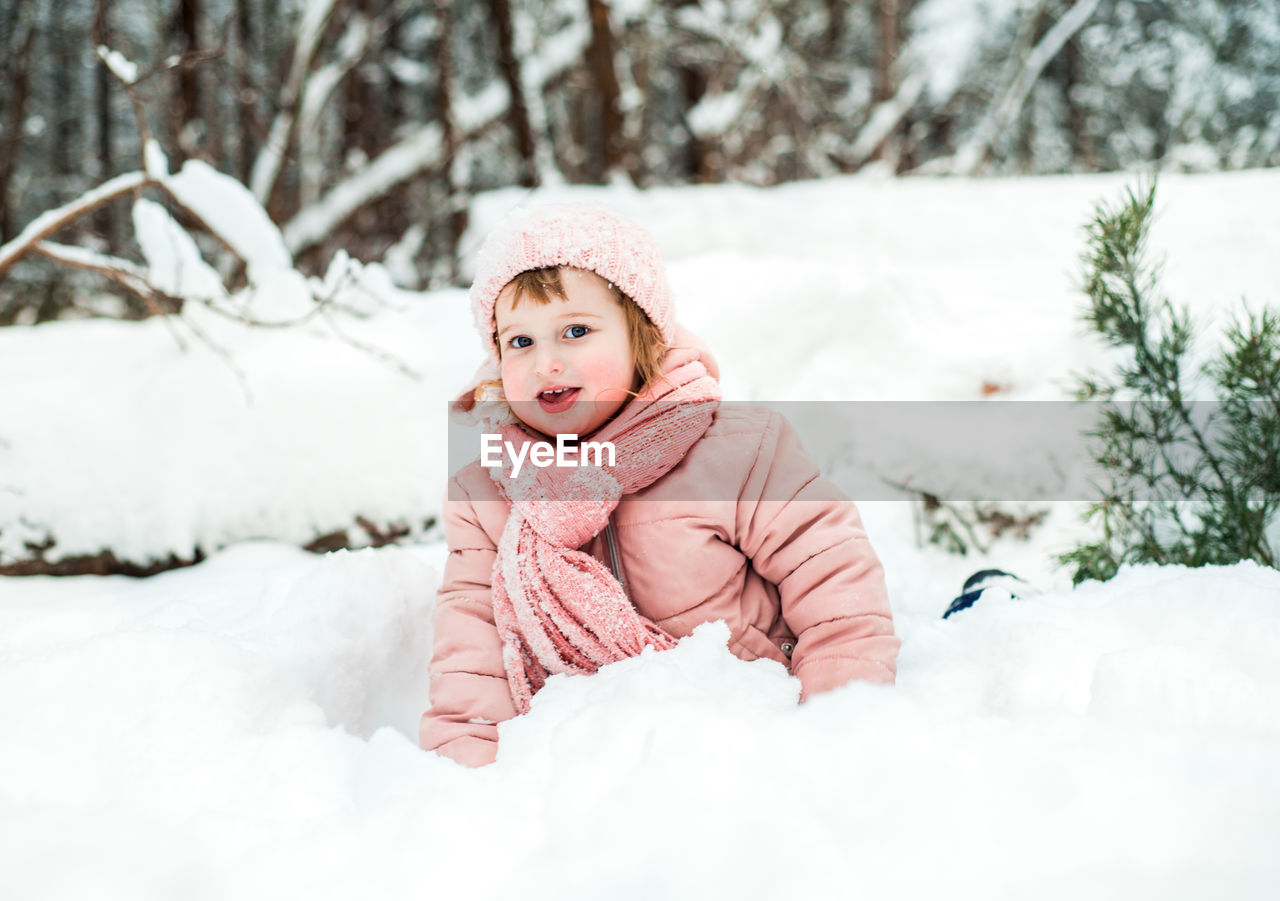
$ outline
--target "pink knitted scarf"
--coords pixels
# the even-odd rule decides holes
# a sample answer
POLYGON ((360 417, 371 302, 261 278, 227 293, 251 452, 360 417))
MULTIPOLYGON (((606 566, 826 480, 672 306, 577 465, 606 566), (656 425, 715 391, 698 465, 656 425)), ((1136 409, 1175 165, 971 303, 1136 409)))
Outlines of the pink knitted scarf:
MULTIPOLYGON (((710 425, 720 397, 719 387, 694 348, 674 347, 664 357, 664 375, 589 438, 596 442, 611 442, 617 450, 613 467, 541 468, 525 465, 514 480, 510 461, 490 473, 512 508, 499 543, 492 576, 493 615, 504 645, 503 658, 513 701, 520 714, 528 711, 532 697, 553 673, 594 673, 603 665, 637 655, 647 645, 663 650, 674 646, 675 639, 635 609, 611 571, 589 554, 576 550, 602 531, 621 497, 646 487, 674 468, 710 425)), ((517 446, 534 438, 518 424, 503 426, 503 439, 517 446)))

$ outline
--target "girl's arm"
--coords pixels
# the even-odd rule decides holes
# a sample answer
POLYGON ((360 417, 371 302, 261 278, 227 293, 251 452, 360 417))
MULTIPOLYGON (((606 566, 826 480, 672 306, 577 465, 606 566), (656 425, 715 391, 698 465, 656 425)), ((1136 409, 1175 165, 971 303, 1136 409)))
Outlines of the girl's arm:
POLYGON ((801 445, 793 427, 779 414, 772 415, 737 509, 739 546, 762 576, 779 587, 782 617, 798 639, 791 658, 792 673, 800 679, 804 698, 859 680, 892 684, 896 675, 896 658, 900 642, 894 634, 883 569, 868 540, 855 505, 820 473, 801 445))
MULTIPOLYGON (((430 694, 432 706, 420 720, 420 745, 426 750, 436 751, 468 766, 480 766, 494 761, 497 751, 497 724, 515 716, 502 659, 502 644, 494 624, 491 599, 491 573, 497 549, 480 524, 472 502, 446 498, 444 505, 445 536, 450 550, 436 604, 433 657, 430 666, 430 694)), ((464 496, 455 481, 451 496, 464 496)))

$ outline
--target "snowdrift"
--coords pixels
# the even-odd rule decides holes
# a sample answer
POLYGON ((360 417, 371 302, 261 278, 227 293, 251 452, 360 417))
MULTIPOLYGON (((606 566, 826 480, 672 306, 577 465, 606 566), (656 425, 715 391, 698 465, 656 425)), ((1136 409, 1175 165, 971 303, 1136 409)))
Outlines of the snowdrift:
POLYGON ((1273 852, 1280 825, 1280 573, 1245 564, 1223 570, 1128 569, 1112 582, 1016 601, 994 597, 944 622, 924 614, 898 617, 904 644, 897 687, 849 686, 797 708, 798 683, 771 661, 744 663, 727 652, 725 626, 708 623, 674 649, 611 665, 593 677, 553 677, 529 714, 502 726, 499 762, 476 772, 417 750, 413 726, 425 704, 431 596, 439 577, 440 549, 382 549, 315 557, 278 544, 245 544, 196 566, 137 583, 123 577, 33 578, 7 588, 0 615, 0 824, 7 884, 14 897, 376 897, 556 898, 850 897, 1269 898, 1280 871, 1273 852))

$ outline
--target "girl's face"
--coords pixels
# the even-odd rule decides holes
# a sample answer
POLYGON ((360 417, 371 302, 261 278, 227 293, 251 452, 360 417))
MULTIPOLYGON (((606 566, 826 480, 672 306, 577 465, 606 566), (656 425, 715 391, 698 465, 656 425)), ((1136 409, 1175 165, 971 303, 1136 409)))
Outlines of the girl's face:
POLYGON ((546 436, 568 434, 589 435, 610 419, 629 400, 628 390, 636 390, 636 376, 628 327, 622 306, 604 280, 593 272, 563 267, 559 271, 566 299, 545 304, 520 301, 510 284, 498 296, 495 312, 503 389, 510 407, 523 422, 546 436))

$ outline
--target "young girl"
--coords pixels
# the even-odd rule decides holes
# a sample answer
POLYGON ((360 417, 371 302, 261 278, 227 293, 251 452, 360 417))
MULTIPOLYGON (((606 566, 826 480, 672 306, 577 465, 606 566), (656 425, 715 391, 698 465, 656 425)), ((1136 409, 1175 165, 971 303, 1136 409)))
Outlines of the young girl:
POLYGON ((820 476, 784 417, 759 408, 719 406, 718 367, 705 345, 675 323, 671 295, 656 246, 646 232, 607 209, 559 205, 516 214, 493 231, 480 251, 470 299, 489 362, 455 404, 502 438, 501 465, 470 464, 452 478, 444 506, 445 533, 450 552, 437 602, 430 707, 421 720, 420 745, 475 767, 495 760, 499 723, 528 710, 533 696, 553 673, 590 673, 649 647, 668 649, 702 622, 721 619, 729 625, 731 652, 744 660, 775 659, 800 680, 802 699, 858 679, 891 684, 898 650, 882 571, 853 504, 820 476), (535 465, 531 446, 556 443, 582 453, 557 465, 535 465), (588 454, 589 446, 611 448, 613 459, 588 454))

